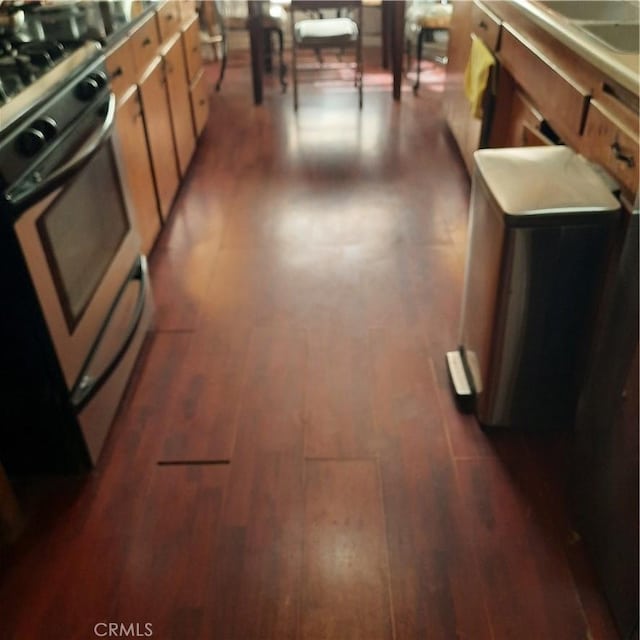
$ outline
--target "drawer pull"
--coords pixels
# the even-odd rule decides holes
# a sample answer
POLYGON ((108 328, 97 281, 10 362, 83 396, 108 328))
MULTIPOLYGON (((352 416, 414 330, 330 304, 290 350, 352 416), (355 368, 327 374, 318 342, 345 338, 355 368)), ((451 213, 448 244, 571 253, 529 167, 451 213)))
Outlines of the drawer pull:
POLYGON ((142 47, 145 47, 150 45, 152 41, 151 40, 149 37, 147 37, 143 40, 142 44, 142 47))
POLYGON ((200 106, 204 106, 206 104, 206 100, 204 99, 200 99, 199 104, 200 106))
POLYGON ((169 13, 168 15, 167 13, 166 20, 169 21, 173 20, 173 14, 169 13))
POLYGON ((112 80, 118 77, 123 75, 123 70, 121 66, 118 66, 113 72, 110 79, 112 80))
POLYGON ((614 141, 610 148, 611 148, 612 152, 616 159, 626 164, 631 169, 634 165, 634 159, 632 155, 628 155, 624 153, 618 141, 614 141))
POLYGON ((485 30, 489 29, 487 23, 483 20, 482 19, 479 23, 479 27, 485 30))

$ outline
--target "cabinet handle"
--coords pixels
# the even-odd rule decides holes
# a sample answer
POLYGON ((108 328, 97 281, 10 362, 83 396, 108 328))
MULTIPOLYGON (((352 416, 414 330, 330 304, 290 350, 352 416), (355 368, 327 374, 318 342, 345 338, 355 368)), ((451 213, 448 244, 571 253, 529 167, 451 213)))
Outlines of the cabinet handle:
POLYGON ((147 37, 143 40, 142 45, 142 47, 145 47, 151 44, 152 41, 151 40, 149 37, 147 37))
POLYGON ((204 106, 206 104, 206 100, 204 99, 200 99, 199 104, 200 106, 204 106))
POLYGON ((123 70, 121 66, 118 66, 113 72, 110 79, 112 80, 118 77, 123 75, 123 70))
POLYGON ((617 140, 611 144, 611 150, 615 158, 620 161, 626 164, 631 169, 634 165, 634 159, 632 155, 625 154, 617 140))
POLYGON ((489 29, 487 23, 483 20, 482 19, 479 23, 479 27, 485 30, 489 29))
POLYGON ((170 13, 166 15, 166 20, 169 21, 173 20, 174 15, 170 13))

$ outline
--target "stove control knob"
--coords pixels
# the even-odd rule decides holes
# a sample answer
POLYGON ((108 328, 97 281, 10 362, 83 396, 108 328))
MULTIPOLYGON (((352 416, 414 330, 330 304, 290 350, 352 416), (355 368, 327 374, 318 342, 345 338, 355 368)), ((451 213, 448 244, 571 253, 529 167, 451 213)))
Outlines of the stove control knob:
POLYGON ((91 73, 90 78, 94 80, 97 84, 100 89, 104 88, 108 84, 108 79, 105 73, 101 71, 91 73))
POLYGON ((46 142, 49 142, 55 138, 58 132, 58 126, 56 122, 53 118, 49 117, 44 117, 35 121, 32 125, 33 128, 41 132, 45 138, 46 142))
POLYGON ((42 150, 46 143, 45 135, 38 129, 32 126, 20 133, 17 139, 17 149, 20 154, 27 157, 32 157, 42 150))
POLYGON ((96 96, 100 88, 98 82, 93 77, 86 77, 76 87, 75 94, 78 99, 84 102, 89 102, 96 96))

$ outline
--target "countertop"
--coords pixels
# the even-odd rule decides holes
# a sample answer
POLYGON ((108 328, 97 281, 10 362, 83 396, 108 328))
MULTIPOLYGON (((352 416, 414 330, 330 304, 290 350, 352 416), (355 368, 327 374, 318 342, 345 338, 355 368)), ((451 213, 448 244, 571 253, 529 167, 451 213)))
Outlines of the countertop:
POLYGON ((636 95, 639 95, 640 55, 616 52, 582 30, 575 22, 556 13, 536 0, 512 0, 513 3, 535 23, 577 54, 619 84, 636 95))

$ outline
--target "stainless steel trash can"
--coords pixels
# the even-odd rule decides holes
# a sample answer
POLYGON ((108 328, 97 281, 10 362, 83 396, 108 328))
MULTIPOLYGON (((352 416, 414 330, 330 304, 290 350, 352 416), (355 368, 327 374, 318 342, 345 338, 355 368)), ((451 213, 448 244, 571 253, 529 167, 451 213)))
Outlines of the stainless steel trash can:
POLYGON ((565 146, 501 149, 486 149, 475 152, 464 290, 458 349, 446 355, 456 393, 473 397, 476 416, 482 425, 540 429, 568 427, 572 424, 593 319, 614 226, 618 219, 619 204, 586 160, 565 146))

